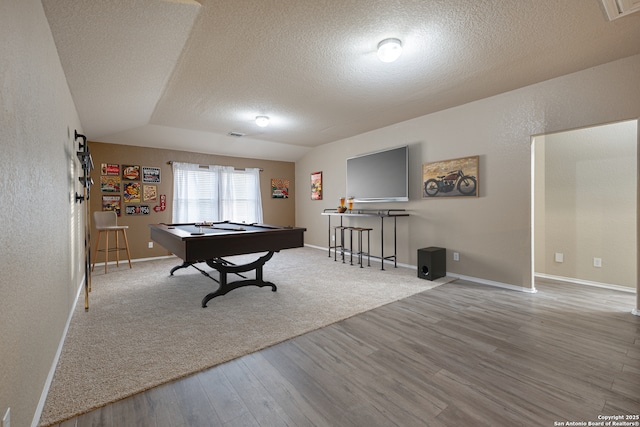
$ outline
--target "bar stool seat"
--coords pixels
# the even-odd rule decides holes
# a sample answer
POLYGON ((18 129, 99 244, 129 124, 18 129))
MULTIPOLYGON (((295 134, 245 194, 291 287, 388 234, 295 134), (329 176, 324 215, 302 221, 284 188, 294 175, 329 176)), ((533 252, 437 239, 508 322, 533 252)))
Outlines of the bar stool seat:
POLYGON ((94 259, 92 267, 92 271, 94 270, 98 255, 98 252, 105 252, 105 275, 107 272, 107 266, 109 258, 109 252, 116 251, 116 265, 119 266, 119 251, 124 249, 126 251, 130 268, 132 268, 129 248, 126 233, 128 226, 118 225, 117 222, 117 215, 115 211, 97 211, 93 213, 94 220, 94 224, 98 232, 94 259), (109 232, 115 232, 115 247, 109 248, 109 232), (103 232, 105 235, 105 249, 99 249, 100 238, 103 232), (125 247, 119 247, 118 231, 122 233, 124 240, 125 247))

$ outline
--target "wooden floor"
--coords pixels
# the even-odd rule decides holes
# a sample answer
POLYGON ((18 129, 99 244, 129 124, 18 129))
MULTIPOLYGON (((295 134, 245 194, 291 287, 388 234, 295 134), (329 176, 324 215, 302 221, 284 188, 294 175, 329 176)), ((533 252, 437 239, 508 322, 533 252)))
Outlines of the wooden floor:
POLYGON ((635 423, 640 412, 640 317, 630 314, 635 305, 635 294, 577 285, 538 283, 538 293, 531 294, 457 281, 354 317, 184 379, 148 391, 62 423, 59 427, 86 426, 335 426, 347 427, 402 426, 559 426, 571 421, 598 422, 600 416, 629 415, 635 423))

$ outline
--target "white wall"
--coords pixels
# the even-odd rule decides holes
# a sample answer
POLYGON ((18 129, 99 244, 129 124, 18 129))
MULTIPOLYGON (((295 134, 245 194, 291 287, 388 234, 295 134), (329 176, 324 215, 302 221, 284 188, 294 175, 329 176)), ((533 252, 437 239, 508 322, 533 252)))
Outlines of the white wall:
POLYGON ((76 189, 80 190, 73 132, 77 129, 81 131, 77 115, 40 0, 3 0, 0 4, 0 199, 0 251, 0 371, 0 417, 11 407, 11 426, 27 426, 32 423, 78 289, 82 281, 83 225, 82 206, 75 204, 73 199, 76 189))
MULTIPOLYGON (((308 181, 310 172, 323 170, 324 186, 324 201, 313 201, 303 195, 296 199, 297 225, 307 227, 305 242, 312 245, 327 246, 327 220, 319 214, 325 208, 335 207, 339 196, 345 192, 345 159, 350 156, 404 144, 410 144, 410 202, 366 207, 395 207, 408 209, 412 216, 407 220, 399 220, 399 262, 416 265, 417 249, 428 246, 447 247, 447 271, 524 289, 532 287, 531 224, 531 136, 556 131, 640 117, 640 85, 636 84, 640 71, 640 55, 632 57, 408 121, 316 148, 295 164, 297 183, 308 181), (422 163, 457 158, 472 155, 480 155, 479 198, 434 199, 422 200, 421 195, 421 167, 422 163), (460 252, 460 262, 452 262, 451 251, 460 252)), ((299 191, 304 191, 304 185, 298 185, 299 191)))
POLYGON ((539 172, 543 178, 540 184, 541 196, 535 207, 535 229, 540 231, 536 241, 536 273, 563 278, 577 279, 605 284, 636 288, 636 229, 637 157, 637 120, 623 122, 551 134, 535 138, 535 144, 545 152, 539 167, 536 161, 536 179, 539 172), (593 265, 593 257, 602 258, 602 267, 598 268, 593 265), (555 262, 555 253, 563 253, 563 262, 555 262))

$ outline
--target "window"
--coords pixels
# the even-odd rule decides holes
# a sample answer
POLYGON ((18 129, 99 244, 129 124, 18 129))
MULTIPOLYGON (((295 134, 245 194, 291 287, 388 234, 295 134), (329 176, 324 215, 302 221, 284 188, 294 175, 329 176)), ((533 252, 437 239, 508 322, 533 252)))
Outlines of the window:
POLYGON ((227 220, 237 222, 262 223, 262 212, 259 175, 259 169, 236 170, 232 167, 211 165, 205 166, 194 164, 173 162, 174 182, 173 215, 172 222, 177 223, 183 223, 209 221, 223 221, 227 220))

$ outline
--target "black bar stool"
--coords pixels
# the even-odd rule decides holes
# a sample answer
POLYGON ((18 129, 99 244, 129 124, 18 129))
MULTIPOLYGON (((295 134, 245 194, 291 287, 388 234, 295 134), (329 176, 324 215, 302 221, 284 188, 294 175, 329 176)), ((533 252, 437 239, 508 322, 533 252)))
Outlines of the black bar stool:
POLYGON ((341 258, 342 256, 342 262, 345 263, 345 230, 352 228, 345 226, 334 226, 334 240, 335 244, 334 249, 335 247, 334 254, 334 261, 337 261, 337 256, 338 248, 340 248, 341 258), (338 244, 338 229, 340 232, 340 244, 338 244))
POLYGON ((358 258, 358 262, 361 268, 363 268, 363 255, 367 255, 368 262, 367 266, 370 267, 370 232, 372 228, 354 227, 350 230, 358 232, 358 253, 357 251, 358 258), (367 234, 367 252, 363 252, 363 234, 365 231, 367 234))

